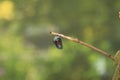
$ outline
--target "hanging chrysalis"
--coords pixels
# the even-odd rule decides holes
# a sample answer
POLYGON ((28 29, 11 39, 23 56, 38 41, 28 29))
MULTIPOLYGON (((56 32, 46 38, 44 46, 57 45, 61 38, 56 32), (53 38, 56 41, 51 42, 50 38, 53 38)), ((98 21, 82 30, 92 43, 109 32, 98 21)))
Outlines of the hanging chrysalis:
POLYGON ((62 39, 58 36, 55 36, 53 41, 54 43, 58 49, 62 49, 63 47, 62 43, 62 39))

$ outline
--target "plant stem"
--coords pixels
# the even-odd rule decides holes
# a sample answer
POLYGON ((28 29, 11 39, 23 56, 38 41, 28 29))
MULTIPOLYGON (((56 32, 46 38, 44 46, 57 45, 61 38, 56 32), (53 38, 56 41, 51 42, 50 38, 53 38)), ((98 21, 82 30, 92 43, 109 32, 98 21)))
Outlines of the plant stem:
POLYGON ((76 38, 74 38, 61 34, 54 32, 50 32, 50 34, 58 36, 72 41, 80 44, 92 49, 102 54, 112 60, 115 61, 114 57, 106 52, 94 46, 84 42, 76 38))

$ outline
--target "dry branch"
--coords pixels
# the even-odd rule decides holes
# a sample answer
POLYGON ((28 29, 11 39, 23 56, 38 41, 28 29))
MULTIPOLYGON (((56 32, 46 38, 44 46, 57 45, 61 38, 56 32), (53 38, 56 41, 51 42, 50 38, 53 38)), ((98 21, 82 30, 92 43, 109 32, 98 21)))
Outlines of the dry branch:
POLYGON ((112 80, 120 80, 120 50, 118 50, 114 57, 115 61, 115 67, 116 67, 112 80))
POLYGON ((114 57, 111 57, 113 56, 104 51, 94 46, 84 42, 76 38, 74 38, 61 34, 54 32, 50 32, 50 34, 58 36, 72 41, 80 44, 92 49, 95 51, 96 51, 102 54, 112 60, 115 61, 114 57))

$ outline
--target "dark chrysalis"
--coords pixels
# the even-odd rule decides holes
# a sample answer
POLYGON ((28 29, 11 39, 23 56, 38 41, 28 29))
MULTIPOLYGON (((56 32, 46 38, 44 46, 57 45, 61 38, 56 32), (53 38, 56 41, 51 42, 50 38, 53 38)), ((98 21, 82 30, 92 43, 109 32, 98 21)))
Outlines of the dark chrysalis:
POLYGON ((63 47, 62 43, 62 39, 58 36, 55 36, 53 41, 54 43, 58 49, 62 49, 63 47))

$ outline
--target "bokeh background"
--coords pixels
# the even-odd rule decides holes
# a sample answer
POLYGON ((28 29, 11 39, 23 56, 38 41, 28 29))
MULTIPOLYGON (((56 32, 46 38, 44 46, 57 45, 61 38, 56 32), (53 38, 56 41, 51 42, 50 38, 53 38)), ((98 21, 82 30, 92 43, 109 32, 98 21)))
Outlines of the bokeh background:
POLYGON ((58 32, 72 37, 79 38, 79 39, 95 46, 111 54, 111 55, 115 55, 116 51, 120 48, 120 20, 118 17, 118 13, 120 9, 120 0, 0 0, 0 80, 111 80, 115 68, 113 64, 113 61, 94 51, 90 49, 76 43, 63 39, 63 48, 61 51, 54 46, 53 41, 54 36, 50 35, 49 32, 52 31, 58 32))

